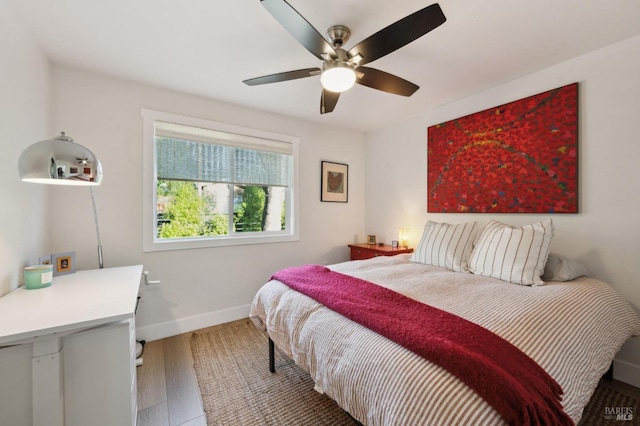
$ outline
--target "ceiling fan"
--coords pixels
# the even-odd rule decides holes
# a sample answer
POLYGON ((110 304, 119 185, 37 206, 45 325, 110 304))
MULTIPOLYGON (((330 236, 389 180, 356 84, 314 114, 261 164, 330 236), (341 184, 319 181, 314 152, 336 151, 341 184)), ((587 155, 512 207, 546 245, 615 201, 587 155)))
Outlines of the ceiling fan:
POLYGON ((424 35, 444 23, 446 19, 439 5, 436 3, 422 9, 384 28, 356 45, 348 51, 341 48, 350 36, 350 30, 344 25, 335 25, 329 28, 327 33, 330 43, 302 16, 284 0, 261 0, 262 4, 281 25, 312 54, 323 61, 322 68, 308 68, 273 74, 242 81, 249 86, 279 82, 320 75, 323 88, 320 103, 320 114, 329 113, 334 110, 341 92, 347 90, 356 83, 389 93, 410 97, 419 87, 413 83, 391 74, 373 68, 362 66, 396 50, 424 35))

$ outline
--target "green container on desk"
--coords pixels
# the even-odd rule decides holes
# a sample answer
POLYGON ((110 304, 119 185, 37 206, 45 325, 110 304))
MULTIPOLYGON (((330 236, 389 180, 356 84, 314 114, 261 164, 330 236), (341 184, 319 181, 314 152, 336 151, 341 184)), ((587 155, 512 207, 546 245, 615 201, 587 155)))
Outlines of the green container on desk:
POLYGON ((53 278, 53 269, 52 265, 35 265, 33 266, 29 266, 24 268, 24 280, 26 289, 38 289, 47 287, 51 286, 53 278))

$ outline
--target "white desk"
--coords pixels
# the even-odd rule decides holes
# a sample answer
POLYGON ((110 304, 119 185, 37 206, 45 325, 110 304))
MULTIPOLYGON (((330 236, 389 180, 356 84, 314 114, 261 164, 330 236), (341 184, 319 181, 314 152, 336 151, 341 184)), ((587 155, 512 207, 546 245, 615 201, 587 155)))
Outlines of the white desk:
MULTIPOLYGON (((60 425, 91 424, 118 425, 135 424, 136 405, 135 360, 135 310, 143 265, 132 266, 84 271, 55 277, 51 287, 36 290, 16 289, 0 299, 0 346, 20 345, 0 350, 0 424, 4 424, 12 410, 21 410, 19 401, 3 400, 3 396, 11 395, 11 390, 1 388, 30 379, 21 376, 20 365, 24 366, 24 353, 30 349, 31 357, 31 404, 31 421, 23 424, 44 425, 60 425)), ((15 419, 25 420, 20 413, 15 413, 15 419)))

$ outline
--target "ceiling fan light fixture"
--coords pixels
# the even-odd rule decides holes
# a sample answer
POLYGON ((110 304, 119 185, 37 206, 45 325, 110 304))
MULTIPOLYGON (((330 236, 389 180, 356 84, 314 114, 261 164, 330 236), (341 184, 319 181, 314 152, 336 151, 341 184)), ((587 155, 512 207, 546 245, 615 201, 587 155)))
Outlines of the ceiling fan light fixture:
POLYGON ((355 70, 347 64, 341 63, 334 63, 324 69, 321 76, 321 82, 324 89, 334 92, 340 93, 349 89, 354 85, 356 78, 355 70))

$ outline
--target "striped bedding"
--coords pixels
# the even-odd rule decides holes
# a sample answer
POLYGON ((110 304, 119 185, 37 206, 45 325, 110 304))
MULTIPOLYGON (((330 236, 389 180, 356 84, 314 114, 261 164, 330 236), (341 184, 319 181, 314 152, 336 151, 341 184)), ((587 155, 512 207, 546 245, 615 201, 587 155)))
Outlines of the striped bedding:
MULTIPOLYGON (((568 415, 577 423, 601 376, 605 373, 617 351, 629 337, 640 335, 640 320, 628 303, 610 286, 592 278, 583 277, 567 282, 551 282, 539 287, 520 286, 494 279, 411 262, 408 254, 331 265, 330 269, 373 282, 481 325, 508 340, 538 362, 564 389, 563 406, 568 415)), ((504 424, 499 414, 469 388, 451 374, 385 338, 347 319, 273 279, 263 286, 255 296, 250 315, 256 324, 266 330, 276 345, 312 376, 317 389, 326 393, 355 418, 366 425, 451 424, 504 424)))

